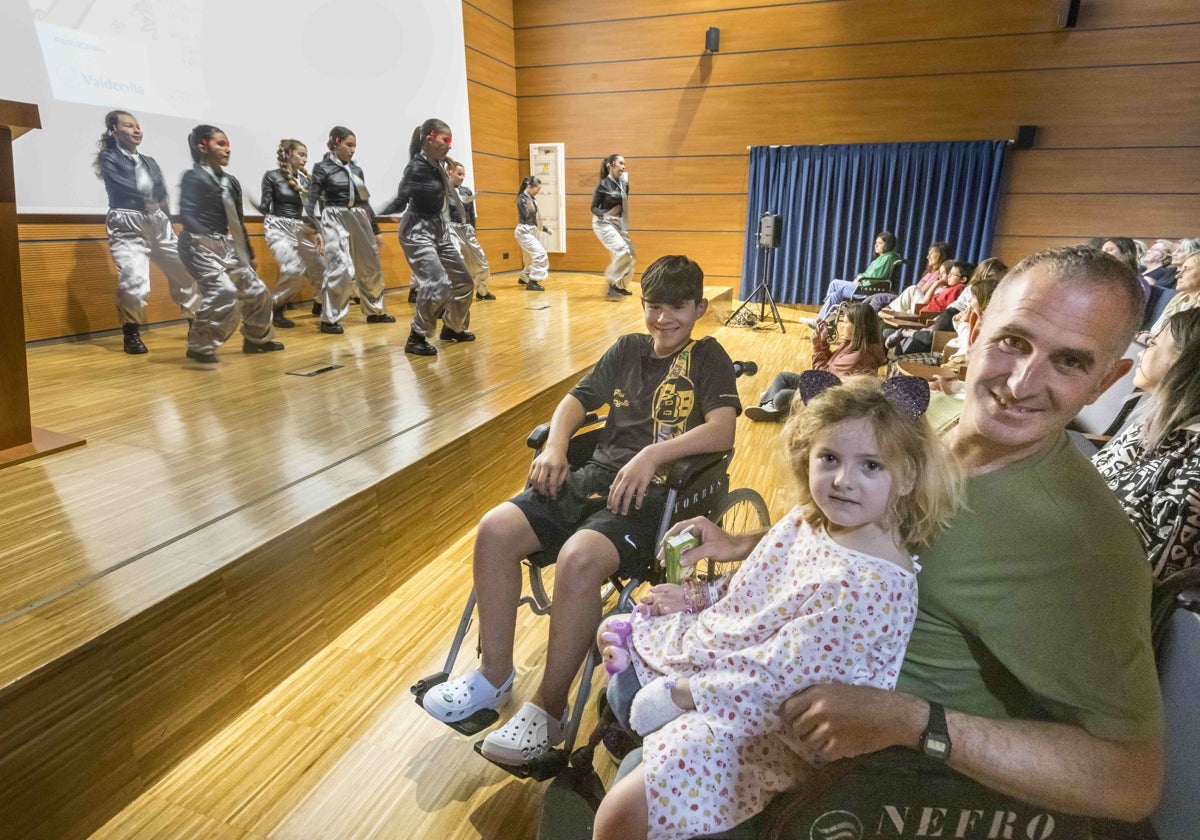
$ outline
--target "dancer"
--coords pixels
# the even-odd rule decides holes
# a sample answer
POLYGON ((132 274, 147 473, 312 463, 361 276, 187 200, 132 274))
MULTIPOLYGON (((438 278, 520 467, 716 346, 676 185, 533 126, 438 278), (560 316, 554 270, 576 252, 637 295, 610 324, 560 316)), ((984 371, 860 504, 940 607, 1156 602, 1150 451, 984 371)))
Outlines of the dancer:
POLYGON ((321 333, 343 334, 340 322, 347 314, 352 293, 357 288, 367 323, 395 323, 395 317, 387 314, 384 298, 384 283, 379 253, 382 242, 377 222, 368 201, 370 194, 366 187, 362 169, 352 161, 357 146, 355 134, 345 126, 335 126, 330 131, 327 146, 329 151, 313 170, 310 190, 306 198, 306 213, 315 230, 320 230, 325 249, 326 266, 321 294, 321 333))
POLYGON ((112 257, 118 273, 116 301, 124 337, 124 352, 131 354, 144 354, 148 352, 140 336, 140 325, 146 323, 146 304, 150 289, 149 260, 153 260, 167 276, 171 298, 189 319, 193 319, 202 298, 194 280, 179 260, 176 236, 168 214, 168 196, 160 169, 154 159, 138 153, 144 135, 137 118, 128 112, 115 110, 105 115, 105 132, 100 137, 94 169, 105 185, 109 207, 106 223, 112 257))
POLYGON ((475 283, 475 299, 480 300, 495 300, 496 296, 489 291, 490 267, 486 255, 476 237, 475 225, 476 221, 475 194, 465 183, 465 168, 463 163, 447 159, 447 170, 453 191, 450 196, 450 232, 456 247, 475 283))
POLYGON ((608 686, 611 707, 645 737, 642 763, 605 796, 596 817, 595 838, 682 838, 721 832, 761 811, 775 794, 809 778, 811 773, 779 715, 785 700, 812 684, 834 682, 894 689, 916 613, 918 566, 910 553, 931 542, 961 503, 962 474, 923 416, 930 392, 922 379, 901 376, 883 384, 863 376, 839 385, 832 373, 805 372, 800 390, 808 410, 798 411, 782 434, 787 458, 797 480, 800 503, 767 533, 733 575, 709 582, 692 579, 652 587, 629 622, 611 618, 600 624, 598 643, 610 663, 628 657, 634 666, 618 672, 608 686))
POLYGON ((611 260, 606 270, 609 287, 606 297, 613 301, 632 294, 627 287, 635 271, 636 256, 628 231, 628 180, 625 161, 622 155, 612 154, 603 160, 600 172, 600 180, 593 193, 591 210, 593 215, 592 226, 594 233, 610 254, 611 260))
POLYGON ((547 253, 539 237, 539 230, 547 235, 553 232, 539 222, 536 195, 541 191, 541 180, 535 176, 531 175, 523 179, 520 190, 517 196, 518 223, 513 233, 522 252, 524 267, 518 282, 526 287, 526 291, 545 291, 541 282, 547 278, 549 263, 547 253))
POLYGON ((263 225, 266 242, 279 266, 279 278, 273 294, 273 325, 282 328, 293 328, 295 323, 284 315, 285 307, 298 291, 302 280, 307 277, 314 291, 314 303, 320 302, 325 266, 323 243, 319 232, 304 214, 304 201, 309 191, 310 175, 306 169, 307 147, 297 139, 282 139, 277 150, 277 168, 267 171, 262 180, 260 211, 263 215, 263 225))
POLYGON ((445 343, 472 342, 476 336, 468 330, 474 283, 450 236, 449 210, 451 190, 444 163, 452 142, 452 131, 443 121, 431 118, 415 128, 409 146, 410 161, 404 171, 396 196, 382 212, 385 216, 404 211, 399 228, 399 239, 411 269, 417 290, 416 306, 404 352, 415 355, 434 356, 438 351, 427 339, 440 317, 444 320, 439 339, 445 343))
POLYGON ((183 228, 178 240, 179 256, 201 291, 203 298, 189 331, 187 357, 205 364, 217 363, 215 350, 228 339, 241 318, 244 353, 261 353, 282 350, 285 345, 273 340, 271 293, 255 273, 255 262, 244 223, 241 186, 237 179, 225 171, 231 152, 230 142, 224 132, 212 125, 198 125, 189 133, 188 146, 195 165, 181 177, 180 217, 183 228))

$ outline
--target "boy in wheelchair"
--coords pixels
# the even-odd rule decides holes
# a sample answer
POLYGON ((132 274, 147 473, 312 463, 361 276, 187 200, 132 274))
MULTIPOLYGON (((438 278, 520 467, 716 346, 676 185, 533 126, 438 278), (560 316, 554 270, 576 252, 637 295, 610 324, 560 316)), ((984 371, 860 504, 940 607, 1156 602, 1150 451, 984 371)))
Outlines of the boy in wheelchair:
POLYGON ((739 406, 732 360, 714 338, 691 340, 692 329, 706 311, 702 269, 686 256, 665 256, 654 262, 641 278, 642 300, 647 334, 623 335, 554 410, 547 443, 530 468, 528 489, 486 513, 478 525, 473 564, 482 654, 481 667, 428 690, 421 702, 427 713, 451 725, 486 709, 499 709, 510 697, 515 676, 513 653, 516 617, 522 585, 521 560, 538 551, 557 559, 546 665, 540 687, 506 724, 486 737, 480 749, 484 756, 500 764, 519 765, 539 757, 563 740, 570 684, 589 650, 601 615, 600 586, 614 574, 645 577, 655 554, 655 541, 666 494, 659 482, 671 463, 683 457, 731 449, 739 406), (567 461, 567 446, 588 412, 607 404, 610 410, 595 453, 586 465, 572 470, 567 461))

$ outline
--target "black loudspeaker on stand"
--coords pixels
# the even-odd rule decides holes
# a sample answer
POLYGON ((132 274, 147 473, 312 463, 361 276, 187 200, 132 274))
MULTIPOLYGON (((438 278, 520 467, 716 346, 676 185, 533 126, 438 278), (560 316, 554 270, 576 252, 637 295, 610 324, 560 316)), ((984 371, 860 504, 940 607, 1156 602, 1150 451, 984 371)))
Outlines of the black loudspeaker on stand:
POLYGON ((781 215, 767 211, 760 216, 757 237, 757 267, 758 285, 737 310, 732 313, 725 323, 731 324, 747 306, 757 302, 759 306, 759 322, 765 320, 767 306, 770 306, 772 316, 783 334, 787 332, 767 284, 775 251, 779 246, 781 234, 781 215))

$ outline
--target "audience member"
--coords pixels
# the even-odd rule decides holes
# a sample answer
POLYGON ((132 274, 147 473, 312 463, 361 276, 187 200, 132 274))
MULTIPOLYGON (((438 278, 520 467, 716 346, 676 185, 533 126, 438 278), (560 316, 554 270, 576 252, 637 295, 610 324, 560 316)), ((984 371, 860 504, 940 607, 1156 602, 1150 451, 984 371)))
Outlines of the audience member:
POLYGON ((1142 277, 1147 283, 1173 289, 1176 270, 1171 264, 1171 256, 1174 245, 1169 240, 1159 239, 1147 249, 1142 258, 1142 277))
POLYGON ((1160 579, 1196 563, 1200 553, 1200 464, 1200 376, 1200 308, 1175 314, 1151 341, 1139 358, 1133 385, 1144 390, 1149 398, 1140 422, 1136 422, 1095 455, 1093 460, 1126 511, 1144 544, 1153 574, 1160 579))
POLYGON ((538 690, 505 725, 485 738, 480 751, 490 760, 515 766, 538 757, 563 740, 569 688, 590 646, 601 614, 600 587, 614 573, 646 577, 666 496, 661 478, 671 463, 684 456, 726 450, 733 446, 736 413, 740 410, 732 361, 714 338, 691 339, 692 329, 707 309, 700 266, 684 256, 666 256, 652 263, 641 279, 645 333, 620 337, 585 378, 560 402, 552 417, 548 443, 531 465, 528 490, 486 513, 478 527, 473 559, 482 655, 480 667, 429 690, 422 701, 427 713, 444 722, 460 721, 483 709, 498 709, 509 697, 514 682, 513 645, 524 558, 538 550, 557 559, 545 670, 538 690), (606 404, 611 407, 596 452, 585 466, 572 470, 566 458, 571 435, 584 424, 585 413, 606 404))
MULTIPOLYGON (((1029 256, 1004 277, 972 335, 965 407, 947 441, 968 467, 967 505, 922 557, 919 612, 895 692, 863 686, 814 685, 786 702, 783 710, 806 759, 819 764, 862 755, 864 767, 916 762, 919 773, 944 764, 975 782, 1047 809, 1131 821, 1146 817, 1158 800, 1163 778, 1162 712, 1149 629, 1150 577, 1141 544, 1117 501, 1093 466, 1073 447, 1064 431, 1067 422, 1129 370, 1123 355, 1142 317, 1144 304, 1138 280, 1123 263, 1088 247, 1051 249, 1029 256)), ((683 557, 732 562, 746 557, 761 534, 729 535, 702 518, 681 522, 673 531, 692 526, 702 542, 683 557)))
MULTIPOLYGON (((860 373, 874 375, 886 360, 881 333, 881 324, 873 308, 866 301, 845 304, 838 321, 840 332, 836 345, 831 346, 829 342, 830 326, 825 322, 819 322, 812 340, 812 360, 811 369, 827 371, 839 376, 847 376, 860 373)), ((788 416, 798 384, 800 374, 784 371, 777 375, 768 389, 761 395, 759 406, 747 408, 746 416, 753 421, 779 422, 788 416)))
POLYGON ((927 251, 927 262, 924 273, 915 284, 905 289, 885 307, 895 312, 914 314, 927 302, 934 292, 944 284, 946 274, 941 267, 953 259, 953 248, 949 243, 942 241, 932 242, 927 251))
POLYGON ((800 503, 766 534, 736 573, 714 581, 655 585, 632 616, 603 621, 596 637, 608 663, 622 666, 609 683, 610 703, 621 719, 630 697, 628 724, 646 738, 641 765, 614 786, 596 813, 596 840, 689 838, 728 829, 762 810, 773 795, 793 786, 811 770, 790 744, 779 713, 786 698, 807 686, 833 681, 893 689, 917 606, 915 552, 935 536, 960 502, 959 470, 922 415, 929 391, 922 379, 896 378, 881 387, 878 380, 858 376, 842 385, 829 373, 805 372, 800 388, 808 409, 797 412, 783 435, 786 457, 798 483, 800 503))
POLYGON ((815 328, 816 323, 830 318, 841 303, 860 291, 865 294, 869 294, 885 284, 890 278, 896 262, 902 257, 896 252, 896 237, 890 232, 885 230, 878 233, 874 242, 874 257, 866 269, 851 281, 836 279, 831 282, 822 306, 816 319, 809 319, 805 322, 815 328))
POLYGON ((1161 315, 1149 331, 1151 335, 1157 335, 1174 314, 1194 308, 1200 300, 1200 251, 1194 251, 1179 264, 1175 287, 1177 292, 1167 303, 1161 315))

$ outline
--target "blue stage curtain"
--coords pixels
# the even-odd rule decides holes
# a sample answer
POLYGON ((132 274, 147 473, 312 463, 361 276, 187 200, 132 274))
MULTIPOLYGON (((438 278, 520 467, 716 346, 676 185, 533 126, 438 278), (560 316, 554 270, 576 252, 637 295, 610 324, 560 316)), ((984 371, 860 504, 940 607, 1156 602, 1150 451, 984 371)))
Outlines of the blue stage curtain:
POLYGON ((741 288, 743 298, 764 281, 777 302, 819 304, 832 278, 853 279, 872 259, 876 232, 888 229, 897 236, 897 249, 911 264, 900 271, 897 290, 919 279, 929 242, 943 240, 953 243, 956 258, 976 263, 991 255, 1007 141, 962 142, 756 147, 750 151, 748 215, 741 288), (782 215, 780 245, 766 261, 757 246, 758 218, 767 211, 782 215))

